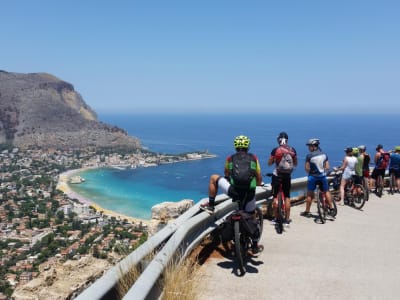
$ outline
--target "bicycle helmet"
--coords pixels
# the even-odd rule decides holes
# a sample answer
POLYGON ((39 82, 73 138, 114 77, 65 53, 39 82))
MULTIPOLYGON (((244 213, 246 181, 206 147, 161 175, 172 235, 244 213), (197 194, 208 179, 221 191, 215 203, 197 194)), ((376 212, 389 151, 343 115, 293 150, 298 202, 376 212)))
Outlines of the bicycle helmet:
POLYGON ((315 146, 319 146, 320 142, 319 139, 315 138, 311 138, 311 140, 310 138, 306 144, 308 146, 312 145, 315 146))
POLYGON ((359 147, 358 145, 358 149, 361 151, 366 151, 366 146, 364 145, 360 145, 359 147))
POLYGON ((383 148, 383 145, 382 144, 378 144, 376 148, 376 151, 378 151, 383 148))
POLYGON ((400 146, 396 146, 395 149, 395 151, 400 151, 400 146))
POLYGON ((247 136, 241 135, 236 137, 235 136, 234 143, 234 148, 237 149, 248 149, 250 145, 250 140, 247 136))
POLYGON ((277 140, 277 141, 279 145, 283 145, 287 143, 288 138, 288 134, 286 132, 282 132, 278 135, 277 140))
POLYGON ((348 147, 344 149, 346 153, 353 153, 353 148, 349 147, 348 147))
POLYGON ((359 148, 355 147, 351 149, 353 150, 352 151, 353 155, 357 156, 359 153, 359 148))

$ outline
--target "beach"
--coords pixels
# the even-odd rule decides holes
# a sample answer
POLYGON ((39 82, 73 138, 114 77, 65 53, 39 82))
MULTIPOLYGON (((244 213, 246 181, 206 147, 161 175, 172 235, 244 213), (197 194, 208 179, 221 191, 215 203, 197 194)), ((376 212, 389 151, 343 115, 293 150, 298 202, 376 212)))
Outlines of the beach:
POLYGON ((77 193, 71 189, 69 185, 70 183, 70 178, 80 173, 91 169, 95 169, 97 167, 86 167, 78 169, 69 170, 60 174, 56 188, 61 191, 71 199, 77 199, 80 203, 88 205, 93 207, 96 211, 101 212, 105 215, 111 217, 115 217, 116 219, 123 220, 125 219, 132 223, 136 224, 141 223, 144 225, 150 225, 152 221, 143 219, 136 218, 112 211, 104 208, 99 205, 91 200, 77 193))

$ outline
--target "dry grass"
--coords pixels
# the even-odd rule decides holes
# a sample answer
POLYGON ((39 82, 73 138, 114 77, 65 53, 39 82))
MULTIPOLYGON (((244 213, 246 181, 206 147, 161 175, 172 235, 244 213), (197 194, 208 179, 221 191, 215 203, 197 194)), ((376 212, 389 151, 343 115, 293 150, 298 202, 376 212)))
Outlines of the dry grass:
POLYGON ((121 276, 119 276, 119 280, 116 286, 116 291, 118 295, 118 299, 122 299, 139 277, 141 273, 138 266, 133 266, 128 272, 125 276, 122 276, 122 270, 121 272, 121 276))
POLYGON ((195 280, 195 272, 198 270, 199 266, 194 258, 189 257, 179 264, 170 263, 166 269, 164 273, 163 288, 163 293, 162 300, 195 300, 198 292, 197 286, 197 282, 195 280))

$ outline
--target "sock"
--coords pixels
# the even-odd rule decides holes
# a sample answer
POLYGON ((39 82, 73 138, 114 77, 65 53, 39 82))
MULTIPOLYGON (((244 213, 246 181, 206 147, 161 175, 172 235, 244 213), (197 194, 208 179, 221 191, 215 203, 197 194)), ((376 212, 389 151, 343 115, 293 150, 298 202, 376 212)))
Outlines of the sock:
POLYGON ((215 204, 215 197, 209 197, 209 204, 210 206, 214 206, 215 204))

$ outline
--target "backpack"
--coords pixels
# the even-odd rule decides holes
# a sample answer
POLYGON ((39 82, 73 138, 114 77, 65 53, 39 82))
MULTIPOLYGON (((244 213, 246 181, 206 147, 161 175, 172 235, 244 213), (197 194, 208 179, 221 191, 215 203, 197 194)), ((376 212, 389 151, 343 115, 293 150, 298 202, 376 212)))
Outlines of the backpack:
POLYGON ((243 152, 238 152, 231 156, 231 167, 230 171, 231 183, 234 186, 239 188, 246 189, 250 188, 252 180, 255 178, 256 173, 254 165, 255 161, 253 155, 249 153, 243 152))
MULTIPOLYGON (((250 214, 244 211, 239 211, 241 216, 240 223, 240 227, 241 231, 245 233, 252 238, 257 239, 260 237, 261 228, 259 223, 257 219, 256 219, 250 214)), ((221 224, 218 229, 219 229, 220 235, 223 242, 226 242, 234 239, 234 227, 232 219, 229 217, 226 221, 221 224)))
POLYGON ((283 145, 278 147, 276 155, 277 154, 282 153, 282 157, 277 166, 277 172, 280 173, 284 173, 291 174, 294 168, 294 164, 293 157, 295 156, 295 152, 292 149, 292 148, 286 145, 283 145))
POLYGON ((378 165, 379 169, 386 169, 388 167, 390 158, 390 154, 388 153, 381 153, 381 155, 379 159, 378 160, 377 167, 378 165))

